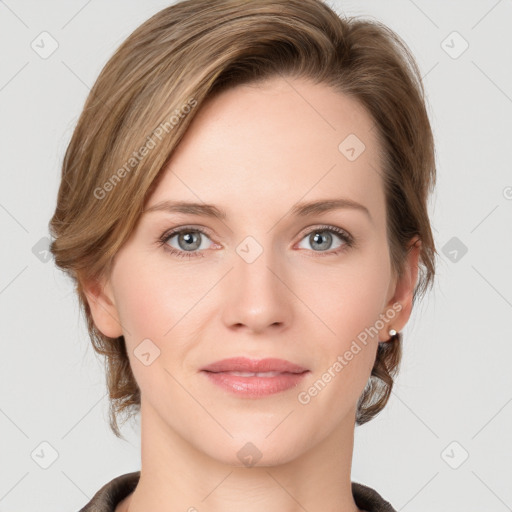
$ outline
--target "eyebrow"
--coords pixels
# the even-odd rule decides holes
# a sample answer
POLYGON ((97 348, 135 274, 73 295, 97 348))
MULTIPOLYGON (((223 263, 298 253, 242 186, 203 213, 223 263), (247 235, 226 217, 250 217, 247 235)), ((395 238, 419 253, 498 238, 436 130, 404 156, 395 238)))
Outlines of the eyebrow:
MULTIPOLYGON (((290 214, 301 217, 311 216, 339 209, 354 209, 362 212, 366 214, 369 220, 373 222, 370 212, 365 206, 352 200, 346 198, 328 199, 298 203, 292 206, 290 214)), ((179 201, 173 201, 167 200, 158 203, 144 210, 143 213, 162 211, 170 213, 179 213, 195 215, 216 218, 222 220, 228 219, 226 211, 210 204, 179 201)))

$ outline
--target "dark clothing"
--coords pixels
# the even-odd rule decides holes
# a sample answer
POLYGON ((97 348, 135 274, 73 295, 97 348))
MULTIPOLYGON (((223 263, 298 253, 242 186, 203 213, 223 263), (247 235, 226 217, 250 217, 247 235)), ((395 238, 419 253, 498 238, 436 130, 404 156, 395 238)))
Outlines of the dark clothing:
MULTIPOLYGON (((101 487, 88 504, 78 512, 114 512, 117 505, 126 497, 134 491, 140 476, 140 471, 120 475, 101 487)), ((396 512, 396 510, 375 491, 369 487, 359 483, 352 482, 352 492, 357 506, 361 509, 367 512, 396 512)))

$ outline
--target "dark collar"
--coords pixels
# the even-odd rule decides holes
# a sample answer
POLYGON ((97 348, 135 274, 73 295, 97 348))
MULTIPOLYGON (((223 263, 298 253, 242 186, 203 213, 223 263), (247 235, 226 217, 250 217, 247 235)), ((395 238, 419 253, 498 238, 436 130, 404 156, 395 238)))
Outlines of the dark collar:
MULTIPOLYGON (((100 488, 88 504, 78 512, 114 512, 116 507, 121 501, 135 490, 140 476, 140 471, 136 471, 118 476, 100 488)), ((352 492, 357 506, 367 512, 397 512, 379 493, 373 489, 360 483, 352 482, 352 492)))

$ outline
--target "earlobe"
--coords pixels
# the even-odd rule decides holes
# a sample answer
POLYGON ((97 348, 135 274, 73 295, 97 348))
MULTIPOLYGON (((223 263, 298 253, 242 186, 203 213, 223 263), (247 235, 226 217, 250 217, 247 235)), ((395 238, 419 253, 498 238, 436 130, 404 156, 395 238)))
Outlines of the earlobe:
POLYGON ((395 286, 394 293, 388 303, 384 312, 389 320, 379 333, 379 341, 390 341, 393 336, 392 331, 400 332, 405 326, 411 314, 413 301, 414 290, 417 284, 419 259, 421 248, 421 240, 416 236, 409 245, 409 248, 404 265, 403 274, 398 278, 395 286), (391 316, 392 312, 396 313, 391 316))
POLYGON ((116 338, 123 335, 122 327, 120 321, 118 311, 114 299, 110 282, 107 279, 100 282, 94 281, 83 283, 82 287, 88 303, 94 323, 97 329, 104 335, 111 338, 116 338))

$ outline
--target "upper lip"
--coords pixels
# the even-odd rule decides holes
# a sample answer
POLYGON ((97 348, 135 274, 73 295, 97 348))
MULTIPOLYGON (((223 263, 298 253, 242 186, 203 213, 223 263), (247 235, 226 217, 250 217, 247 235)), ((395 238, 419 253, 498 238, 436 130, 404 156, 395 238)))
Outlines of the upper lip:
POLYGON ((298 365, 282 359, 272 358, 268 358, 257 360, 244 357, 235 357, 231 358, 220 360, 201 368, 202 371, 218 372, 241 371, 258 373, 262 372, 302 373, 309 370, 298 365))

